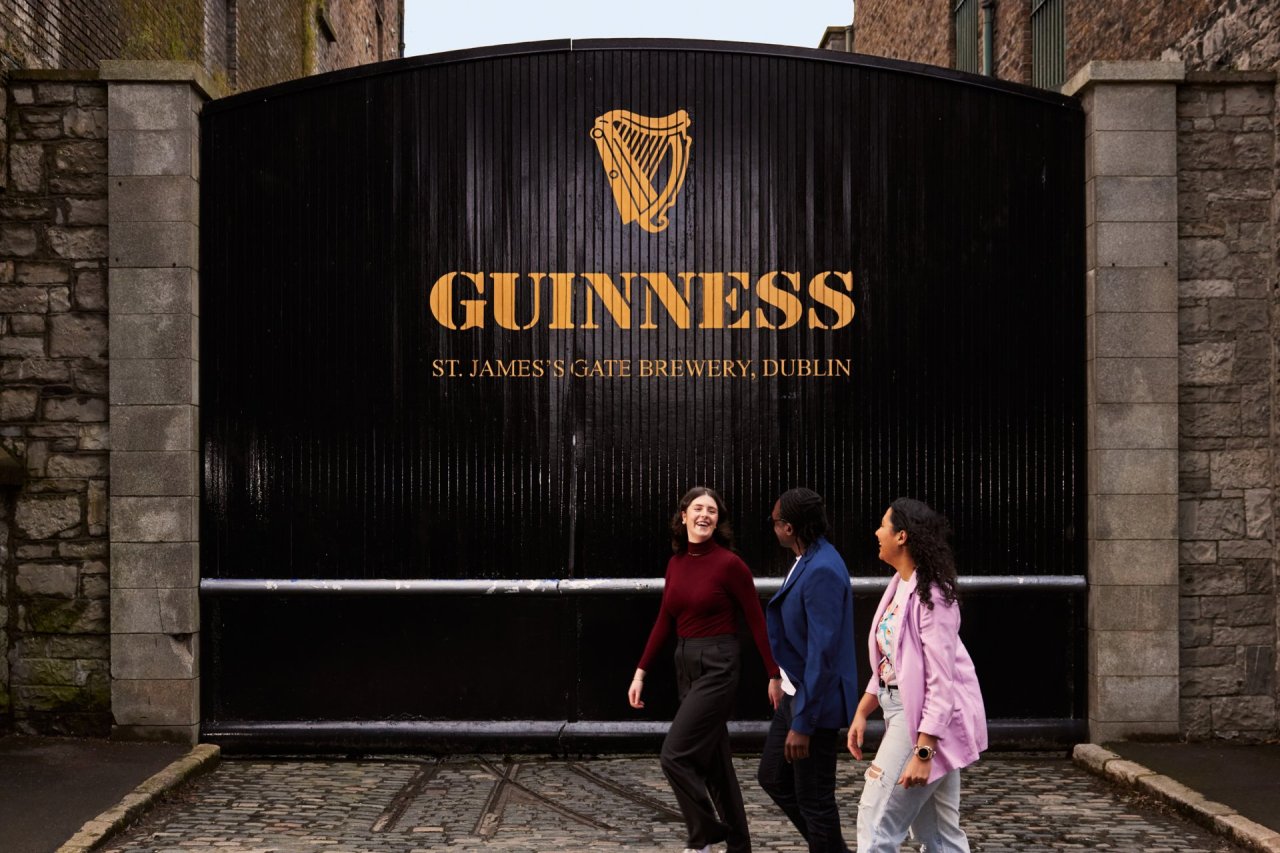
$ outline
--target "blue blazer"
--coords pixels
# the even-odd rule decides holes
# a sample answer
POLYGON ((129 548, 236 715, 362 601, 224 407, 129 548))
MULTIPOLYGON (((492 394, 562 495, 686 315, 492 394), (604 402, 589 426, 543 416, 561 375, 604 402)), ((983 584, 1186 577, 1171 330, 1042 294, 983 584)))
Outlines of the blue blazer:
POLYGON ((822 536, 805 551, 787 580, 766 607, 766 617, 771 650, 776 661, 797 689, 792 701, 792 729, 801 734, 810 734, 817 728, 835 729, 848 726, 861 699, 858 681, 852 595, 849 574, 839 552, 822 536))

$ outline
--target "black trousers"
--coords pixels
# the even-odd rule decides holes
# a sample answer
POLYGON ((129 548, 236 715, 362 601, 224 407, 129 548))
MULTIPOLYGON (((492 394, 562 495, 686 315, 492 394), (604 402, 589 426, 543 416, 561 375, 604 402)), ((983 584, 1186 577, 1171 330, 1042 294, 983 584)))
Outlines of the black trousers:
POLYGON ((841 832, 839 810, 835 800, 836 762, 839 746, 838 729, 817 729, 810 735, 809 758, 791 763, 785 762, 784 751, 785 740, 792 724, 791 697, 785 695, 774 716, 765 744, 757 777, 761 786, 789 818, 807 842, 810 853, 849 853, 841 832))
POLYGON ((726 840, 728 853, 748 853, 751 849, 748 826, 741 791, 732 763, 727 724, 733 709, 739 678, 739 642, 734 634, 711 637, 678 639, 675 660, 680 705, 661 749, 661 767, 674 792, 688 829, 688 847, 696 848, 726 840))

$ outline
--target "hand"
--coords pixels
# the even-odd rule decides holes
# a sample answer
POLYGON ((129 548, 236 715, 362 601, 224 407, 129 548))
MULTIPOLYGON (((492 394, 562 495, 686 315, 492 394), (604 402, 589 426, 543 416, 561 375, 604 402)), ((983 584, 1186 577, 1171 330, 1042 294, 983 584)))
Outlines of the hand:
POLYGON ((930 762, 924 761, 913 755, 897 782, 905 788, 927 785, 930 769, 930 762))
POLYGON ((810 735, 799 733, 793 730, 789 730, 784 745, 784 758, 789 763, 799 760, 807 759, 809 755, 810 735))
POLYGON ((782 701, 784 694, 782 688, 780 679, 770 679, 768 682, 768 699, 773 709, 776 711, 782 701))
POLYGON ((632 708, 641 709, 645 707, 644 703, 641 698, 643 687, 643 681, 640 679, 633 679, 628 690, 628 699, 629 703, 632 708))
POLYGON ((848 731, 847 744, 849 752, 858 760, 863 759, 862 746, 864 741, 867 724, 867 719, 863 714, 857 713, 851 723, 848 731))

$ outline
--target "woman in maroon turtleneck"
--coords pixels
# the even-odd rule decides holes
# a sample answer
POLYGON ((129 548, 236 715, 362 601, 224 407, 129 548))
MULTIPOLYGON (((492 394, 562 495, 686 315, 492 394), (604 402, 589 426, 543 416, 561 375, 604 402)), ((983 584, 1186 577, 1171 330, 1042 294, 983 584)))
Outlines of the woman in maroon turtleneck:
POLYGON ((632 708, 643 708, 642 694, 644 677, 674 627, 677 637, 675 660, 680 704, 661 750, 661 766, 675 794, 688 828, 687 853, 707 853, 711 844, 727 841, 727 853, 749 853, 752 847, 740 788, 733 768, 727 728, 738 686, 740 649, 736 631, 738 612, 744 615, 768 673, 768 697, 775 709, 782 696, 779 671, 770 652, 764 616, 750 570, 731 549, 731 536, 722 499, 711 488, 695 487, 682 498, 671 524, 674 554, 667 567, 661 608, 627 695, 632 708))

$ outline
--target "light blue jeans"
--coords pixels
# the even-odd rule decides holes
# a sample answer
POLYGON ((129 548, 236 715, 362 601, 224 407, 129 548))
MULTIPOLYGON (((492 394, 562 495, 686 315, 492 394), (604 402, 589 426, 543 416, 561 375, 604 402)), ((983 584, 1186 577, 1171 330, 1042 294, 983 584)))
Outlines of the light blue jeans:
POLYGON ((959 824, 960 770, 953 770, 926 786, 905 788, 897 783, 909 760, 914 746, 910 739, 898 691, 882 689, 878 696, 885 720, 885 733, 871 767, 867 772, 858 810, 857 829, 858 853, 897 853, 908 834, 929 853, 969 853, 969 843, 959 824))

